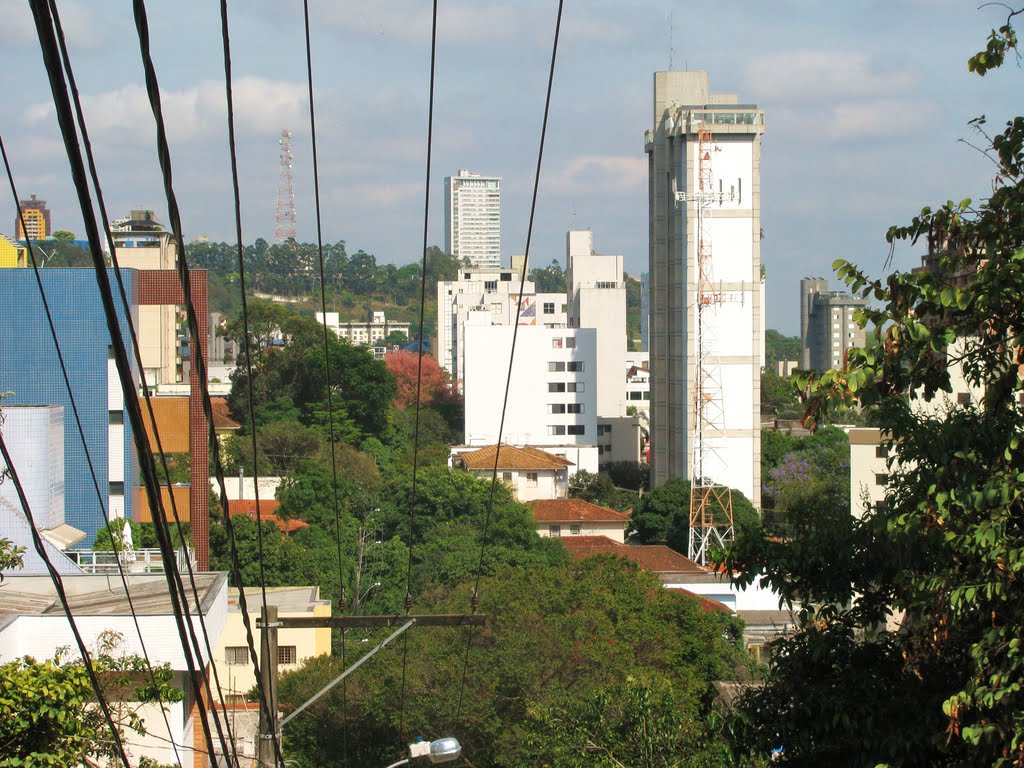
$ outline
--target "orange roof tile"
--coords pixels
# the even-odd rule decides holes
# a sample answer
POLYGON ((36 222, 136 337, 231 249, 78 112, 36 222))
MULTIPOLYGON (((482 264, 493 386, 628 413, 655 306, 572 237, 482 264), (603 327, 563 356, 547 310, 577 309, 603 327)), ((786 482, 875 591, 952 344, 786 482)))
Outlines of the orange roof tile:
MULTIPOLYGON (((259 505, 260 512, 259 517, 263 522, 271 522, 280 528, 282 532, 289 534, 307 527, 308 523, 301 520, 290 519, 286 521, 278 517, 274 511, 281 505, 277 499, 271 500, 260 500, 259 505)), ((244 515, 253 520, 257 520, 257 503, 253 500, 228 500, 229 513, 233 516, 244 515)))
POLYGON ((726 606, 720 602, 711 598, 690 591, 679 587, 669 587, 673 592, 677 592, 701 601, 701 609, 705 612, 723 612, 732 615, 732 611, 726 606))
POLYGON ((682 572, 705 573, 705 569, 690 559, 664 545, 634 545, 620 544, 606 537, 574 536, 559 539, 567 548, 573 558, 578 559, 604 554, 609 554, 627 558, 647 570, 658 573, 675 573, 682 572))
POLYGON ((216 430, 227 430, 236 431, 241 429, 241 424, 230 417, 229 410, 226 398, 222 397, 210 397, 214 424, 216 430))
POLYGON ((628 515, 608 508, 579 499, 547 499, 528 502, 536 521, 542 523, 576 522, 583 521, 589 522, 628 523, 630 519, 628 515))
MULTIPOLYGON (((562 457, 529 446, 519 447, 501 444, 498 456, 498 469, 537 470, 554 470, 566 468, 574 463, 562 457)), ((495 465, 495 455, 499 446, 491 445, 476 450, 459 454, 455 460, 457 464, 468 470, 480 470, 493 469, 495 465)))

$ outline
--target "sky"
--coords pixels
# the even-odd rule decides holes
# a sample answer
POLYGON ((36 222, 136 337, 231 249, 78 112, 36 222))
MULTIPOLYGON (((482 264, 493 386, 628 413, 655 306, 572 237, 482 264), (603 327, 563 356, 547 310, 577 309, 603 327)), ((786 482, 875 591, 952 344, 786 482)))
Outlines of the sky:
MULTIPOLYGON (((848 259, 881 276, 889 253, 884 233, 928 205, 990 194, 994 166, 975 147, 982 139, 967 122, 983 113, 994 130, 1018 112, 1024 77, 1015 62, 983 78, 967 73, 966 61, 1005 18, 1005 8, 958 0, 709 0, 703 3, 637 0, 569 0, 564 8, 531 246, 531 264, 564 263, 566 230, 591 228, 597 252, 622 254, 630 274, 645 272, 648 257, 646 129, 653 127, 653 72, 668 69, 707 69, 713 92, 731 92, 767 113, 762 152, 762 260, 768 273, 767 325, 790 335, 798 333, 798 282, 802 276, 830 276, 834 259, 848 259)), ((462 169, 502 177, 502 247, 504 263, 525 250, 557 7, 556 0, 440 0, 431 171, 426 184, 431 4, 425 0, 383 0, 353 3, 311 0, 312 56, 323 239, 374 254, 379 263, 416 261, 422 245, 424 209, 428 211, 428 243, 444 246, 444 178, 462 169)), ((244 241, 272 240, 280 168, 278 139, 283 128, 292 130, 298 239, 317 240, 302 4, 279 0, 237 0, 229 5, 244 241)), ((230 242, 234 236, 219 7, 209 0, 150 1, 149 20, 186 242, 201 235, 230 242)), ((59 3, 108 209, 113 217, 148 207, 167 220, 131 7, 127 0, 64 0, 59 3)), ((0 72, 0 127, 22 199, 34 194, 49 203, 55 228, 84 233, 28 3, 0 0, 3 62, 0 72)), ((0 233, 12 235, 16 206, 5 183, 0 199, 0 233)), ((897 249, 892 267, 905 270, 917 265, 924 246, 897 249)))

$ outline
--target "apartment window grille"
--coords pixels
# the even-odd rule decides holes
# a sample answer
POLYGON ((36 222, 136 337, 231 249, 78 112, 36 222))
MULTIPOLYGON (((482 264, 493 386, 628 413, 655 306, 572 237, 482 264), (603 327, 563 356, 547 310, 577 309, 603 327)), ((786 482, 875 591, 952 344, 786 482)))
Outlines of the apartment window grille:
POLYGON ((562 403, 555 404, 549 404, 548 409, 550 414, 562 414, 566 413, 566 404, 562 403))
POLYGON ((491 281, 485 281, 485 291, 491 291, 489 292, 497 291, 497 286, 498 282, 496 279, 491 281))
POLYGON ((566 383, 562 382, 548 382, 548 393, 562 393, 566 391, 566 383))
POLYGON ((570 524, 570 535, 582 535, 582 524, 570 524))
POLYGON ((565 425, 548 425, 548 436, 557 436, 565 434, 565 425))
POLYGON ((549 537, 560 537, 561 533, 561 527, 558 525, 549 525, 549 537))
POLYGON ((293 665, 297 663, 297 659, 296 646, 292 645, 285 646, 279 645, 278 648, 278 665, 293 665))
POLYGON ((566 392, 574 392, 581 393, 585 391, 585 384, 582 382, 571 382, 566 385, 566 392))
POLYGON ((537 487, 538 483, 538 473, 534 472, 528 472, 526 475, 526 487, 537 487))
POLYGON ((566 369, 566 363, 563 361, 553 361, 548 363, 548 368, 549 372, 564 372, 566 369))
POLYGON ((580 403, 568 403, 566 410, 568 413, 572 413, 579 414, 584 412, 584 404, 580 403))
POLYGON ((507 471, 506 471, 502 473, 502 480, 505 482, 511 482, 512 480, 512 473, 507 471))
POLYGON ((553 302, 544 302, 543 305, 543 314, 554 314, 555 310, 555 306, 553 302))
POLYGON ((248 648, 245 646, 229 646, 225 648, 225 663, 228 665, 243 665, 249 662, 248 648))

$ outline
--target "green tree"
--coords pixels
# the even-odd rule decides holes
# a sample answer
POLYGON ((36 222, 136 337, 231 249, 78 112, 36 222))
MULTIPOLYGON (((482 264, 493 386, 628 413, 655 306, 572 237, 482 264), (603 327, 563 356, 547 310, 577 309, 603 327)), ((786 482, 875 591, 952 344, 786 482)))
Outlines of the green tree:
POLYGON ((529 270, 528 279, 535 284, 536 291, 540 293, 564 293, 567 289, 565 273, 560 263, 555 259, 546 267, 529 270))
POLYGON ((610 477, 606 474, 595 474, 580 469, 570 478, 568 486, 568 494, 570 498, 578 498, 596 504, 620 511, 624 511, 634 505, 638 498, 636 493, 616 487, 610 477))
MULTIPOLYGON (((630 531, 640 543, 664 543, 679 552, 686 553, 689 547, 689 514, 691 487, 689 481, 678 477, 659 486, 643 497, 634 509, 630 531)), ((733 489, 731 494, 735 535, 738 540, 749 535, 755 535, 762 529, 759 515, 751 503, 740 491, 733 489)), ((720 505, 715 504, 715 519, 721 519, 724 514, 720 505)))
MULTIPOLYGON (((656 577, 623 560, 605 557, 572 564, 502 569, 482 582, 480 612, 488 616, 487 627, 468 636, 464 629, 433 628, 408 633, 407 653, 383 651, 347 683, 347 746, 354 765, 382 765, 402 750, 399 717, 412 733, 430 733, 459 714, 458 737, 475 764, 502 768, 516 766, 717 765, 718 736, 706 725, 714 680, 734 678, 745 671, 738 620, 724 613, 702 611, 698 601, 661 588, 656 577), (408 694, 402 715, 394 704, 404 680, 408 694), (468 675, 461 674, 469 642, 468 675)), ((293 722, 285 747, 291 756, 315 766, 329 764, 343 747, 341 689, 335 689, 293 722)), ((308 697, 308 692, 338 674, 339 659, 319 658, 281 679, 280 699, 286 712, 308 697)), ((434 593, 425 609, 435 612, 463 612, 468 604, 472 584, 434 593)))
MULTIPOLYGON (((809 424, 822 423, 831 407, 856 403, 873 408, 894 454, 884 506, 798 532, 788 544, 745 559, 745 581, 760 578, 803 603, 801 632, 781 644, 765 688, 742 701, 735 742, 740 751, 762 756, 781 745, 788 764, 850 762, 911 766, 1009 766, 1024 763, 1024 659, 1019 628, 1024 625, 1024 533, 1024 474, 1024 412, 1019 403, 1024 348, 1024 117, 1016 117, 989 141, 989 155, 999 168, 993 194, 977 207, 968 200, 925 209, 907 226, 890 228, 888 241, 931 239, 930 269, 874 280, 848 262, 835 262, 836 273, 852 291, 873 302, 863 312, 863 326, 872 328, 865 349, 851 351, 846 368, 806 380, 809 424), (951 392, 950 365, 958 366, 971 386, 985 393, 980 402, 921 411, 910 403, 951 392), (886 621, 900 618, 895 632, 886 621)), ((1006 24, 991 33, 986 49, 971 59, 968 68, 983 76, 1017 48, 1011 12, 1006 24)))
MULTIPOLYGON (((96 703, 95 693, 84 662, 59 652, 54 658, 40 662, 28 656, 0 665, 0 766, 39 768, 46 766, 76 766, 85 761, 91 764, 116 764, 120 759, 108 725, 96 703)), ((124 742, 130 734, 146 734, 146 724, 140 717, 140 707, 158 701, 169 703, 180 701, 184 694, 172 685, 174 674, 168 665, 155 665, 151 679, 144 658, 119 652, 121 637, 113 633, 104 633, 91 657, 93 669, 99 678, 115 724, 124 742)))
POLYGON ((775 363, 784 360, 791 360, 800 362, 802 354, 802 346, 799 337, 788 337, 773 329, 767 329, 765 333, 765 348, 766 366, 774 368, 775 363))

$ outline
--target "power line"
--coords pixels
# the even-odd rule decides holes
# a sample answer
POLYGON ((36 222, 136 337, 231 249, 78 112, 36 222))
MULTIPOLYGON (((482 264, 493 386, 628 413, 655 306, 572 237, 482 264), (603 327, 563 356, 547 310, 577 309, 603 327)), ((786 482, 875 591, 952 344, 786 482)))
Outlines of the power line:
MULTIPOLYGON (((421 292, 419 327, 415 413, 413 443, 413 462, 410 495, 409 515, 410 519, 408 544, 407 587, 405 603, 406 615, 410 613, 412 606, 412 565, 415 536, 415 517, 417 502, 417 486, 419 447, 420 403, 422 372, 422 352, 426 290, 427 246, 429 215, 429 198, 432 151, 433 117, 436 67, 438 3, 434 0, 432 4, 431 47, 425 172, 423 237, 422 247, 421 292)), ((404 730, 404 722, 407 678, 408 634, 403 637, 402 678, 400 701, 399 734, 404 730)))
MULTIPOLYGON (((564 0, 559 0, 555 26, 543 116, 531 202, 527 235, 517 304, 516 321, 513 330, 508 369, 503 401, 489 495, 481 541, 481 546, 471 604, 473 614, 478 610, 480 586, 484 560, 498 479, 499 460, 511 382, 516 344, 519 328, 518 318, 521 312, 536 210, 544 148, 547 131, 564 0)), ((473 631, 472 626, 468 632, 456 714, 456 721, 461 716, 461 712, 473 631)))
MULTIPOLYGON (((49 9, 43 0, 32 0, 31 5, 57 116, 69 161, 90 246, 90 252, 111 340, 115 364, 122 388, 143 475, 154 516, 158 521, 156 532, 163 558, 171 567, 165 569, 173 612, 192 684, 197 693, 202 690, 187 637, 183 613, 175 580, 176 571, 170 539, 160 497, 159 484, 138 401, 134 396, 135 386, 106 271, 82 156, 79 146, 66 83, 61 75, 61 65, 49 9)), ((210 752, 214 752, 205 703, 199 695, 197 705, 210 752)))
POLYGON ((126 768, 131 768, 121 739, 121 735, 114 722, 87 649, 77 625, 64 588, 62 579, 50 560, 38 530, 21 482, 8 450, 1 430, 0 432, 0 454, 3 458, 15 488, 30 528, 34 547, 47 568, 70 626, 103 715, 112 734, 117 751, 126 768))
MULTIPOLYGON (((50 0, 50 7, 57 39, 75 108, 76 116, 84 147, 104 231, 110 252, 114 273, 123 305, 144 395, 165 479, 170 486, 170 474, 147 383, 136 330, 132 321, 130 307, 110 228, 109 221, 78 89, 55 0, 50 0)), ((230 725, 226 723, 229 738, 226 742, 218 713, 214 710, 214 723, 223 747, 230 745, 236 766, 238 761, 230 725)), ((190 558, 186 558, 186 566, 192 593, 197 608, 202 604, 190 558)), ((204 616, 200 608, 198 617, 207 655, 212 661, 213 653, 204 616)), ((197 658, 203 658, 194 624, 190 620, 187 624, 191 642, 197 658)), ((176 527, 180 534, 182 526, 174 494, 169 494, 172 511, 176 527)), ((176 584, 181 594, 185 613, 189 614, 188 601, 179 573, 175 577, 176 584)), ((223 706, 224 700, 216 665, 213 669, 217 695, 223 706)), ((213 695, 206 669, 201 669, 202 678, 208 696, 212 699, 213 695)))
MULTIPOLYGON (((96 471, 86 439, 77 404, 49 305, 44 289, 31 238, 26 236, 26 245, 57 356, 86 461, 97 497, 97 501, 111 534, 111 539, 118 570, 146 664, 147 670, 156 690, 156 679, 148 653, 123 567, 120 548, 122 544, 112 532, 109 511, 103 500, 96 471)), ((11 167, 1 135, 0 148, 13 197, 16 203, 19 199, 11 167)), ((171 728, 161 701, 161 713, 169 733, 171 728)), ((23 214, 18 206, 23 231, 27 232, 23 214)), ((175 749, 176 762, 181 766, 180 757, 175 749)))
MULTIPOLYGON (((315 110, 311 54, 311 42, 308 0, 303 0, 305 47, 313 169, 315 212, 320 280, 321 305, 323 316, 322 330, 323 334, 330 445, 331 453, 332 488, 339 585, 339 612, 343 613, 346 609, 341 538, 341 527, 338 497, 338 482, 332 384, 331 379, 331 361, 326 312, 326 295, 319 179, 315 110)), ((348 765, 347 680, 342 682, 342 724, 343 765, 348 765)), ((346 666, 346 639, 343 631, 341 637, 341 654, 342 666, 346 666)))

